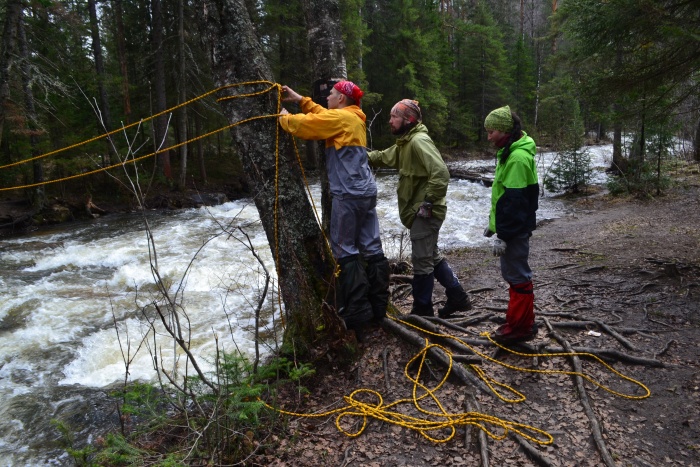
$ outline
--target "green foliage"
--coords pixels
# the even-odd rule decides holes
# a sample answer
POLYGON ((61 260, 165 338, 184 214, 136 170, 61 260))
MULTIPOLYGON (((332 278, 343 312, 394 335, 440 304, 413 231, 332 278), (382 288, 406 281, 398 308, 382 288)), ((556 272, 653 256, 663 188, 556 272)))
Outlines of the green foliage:
POLYGON ((641 198, 651 198, 657 193, 667 189, 672 182, 668 176, 658 172, 654 166, 644 161, 631 161, 628 170, 625 174, 609 179, 607 186, 610 193, 617 196, 622 195, 630 195, 641 198))
POLYGON ((547 189, 551 191, 561 191, 563 190, 578 193, 589 183, 591 177, 592 171, 590 154, 587 149, 583 148, 572 147, 559 153, 550 170, 544 178, 544 184, 547 189))
MULTIPOLYGON (((146 450, 140 449, 128 441, 124 436, 117 434, 109 434, 102 440, 100 440, 100 445, 99 449, 86 465, 95 466, 126 466, 143 465, 142 460, 151 454, 146 450)), ((184 464, 174 464, 178 466, 184 464)))
MULTIPOLYGON (((628 170, 619 177, 611 179, 608 183, 608 187, 611 193, 616 195, 627 194, 644 198, 658 196, 670 186, 671 182, 669 175, 671 163, 676 160, 673 148, 676 141, 674 135, 676 128, 670 125, 667 118, 665 122, 658 122, 647 127, 647 134, 645 138, 645 146, 644 157, 629 158, 628 170)), ((636 134, 632 141, 632 150, 639 150, 634 148, 639 145, 639 139, 636 134)))
POLYGON ((544 184, 547 189, 554 191, 566 190, 577 193, 588 184, 592 173, 591 160, 588 150, 582 147, 584 132, 584 127, 578 100, 576 96, 576 85, 570 77, 564 76, 552 80, 542 88, 541 93, 540 117, 538 127, 540 141, 547 143, 558 153, 550 169, 543 174, 544 184))
POLYGON ((697 46, 697 38, 700 34, 700 22, 687 20, 697 17, 697 7, 683 0, 667 0, 659 2, 630 0, 603 2, 596 0, 572 0, 564 3, 558 16, 569 45, 565 57, 573 69, 586 70, 579 75, 592 96, 596 96, 599 105, 627 102, 619 117, 634 120, 643 108, 648 117, 666 114, 689 96, 700 94, 700 83, 695 76, 700 65, 700 50, 697 46), (639 99, 624 99, 634 95, 644 97, 639 99))
POLYGON ((58 431, 60 435, 60 442, 66 451, 75 461, 76 465, 81 467, 90 465, 90 457, 95 451, 95 447, 88 445, 81 449, 74 448, 74 437, 73 432, 65 422, 57 419, 52 419, 51 423, 58 431))
MULTIPOLYGON (((442 62, 447 51, 444 33, 441 27, 439 14, 428 4, 411 0, 385 0, 367 5, 366 17, 371 34, 366 39, 371 52, 365 61, 367 77, 372 91, 383 95, 382 114, 386 116, 384 122, 388 121, 388 115, 392 106, 401 99, 408 98, 419 100, 423 113, 424 121, 436 136, 443 131, 446 122, 448 97, 445 91, 442 62)), ((378 131, 379 135, 387 128, 385 123, 378 131)))
POLYGON ((254 448, 252 442, 261 432, 274 431, 280 420, 277 413, 268 409, 260 398, 274 398, 276 388, 286 384, 293 384, 300 395, 308 391, 299 383, 315 373, 310 365, 291 361, 285 358, 274 358, 254 372, 250 361, 238 354, 223 354, 217 366, 218 370, 215 376, 216 392, 196 377, 186 378, 186 392, 140 383, 132 383, 112 395, 120 400, 120 411, 123 419, 128 419, 130 431, 119 434, 113 433, 99 439, 97 445, 78 450, 72 448, 72 435, 69 428, 57 422, 69 453, 79 465, 100 466, 142 465, 175 466, 190 465, 182 453, 189 452, 196 456, 233 463, 245 458, 254 448))
POLYGON ((370 50, 366 43, 366 39, 370 33, 366 23, 363 17, 363 8, 366 0, 341 0, 340 5, 342 29, 342 36, 346 49, 345 51, 347 68, 348 79, 356 83, 363 89, 368 89, 369 84, 366 79, 366 75, 362 65, 364 57, 370 50))
POLYGON ((512 94, 511 90, 514 78, 505 43, 504 25, 496 22, 487 2, 477 2, 474 8, 465 9, 466 18, 456 17, 449 20, 448 27, 454 30, 452 45, 453 62, 446 67, 449 81, 455 89, 450 101, 450 114, 447 136, 449 143, 461 143, 465 141, 486 141, 486 136, 483 127, 483 122, 487 114, 493 109, 510 103, 512 94))
POLYGON ((541 144, 549 144, 556 150, 564 148, 570 151, 580 146, 583 140, 584 130, 579 104, 576 95, 576 85, 570 77, 564 76, 552 80, 541 88, 541 95, 540 114, 538 124, 538 133, 541 144))

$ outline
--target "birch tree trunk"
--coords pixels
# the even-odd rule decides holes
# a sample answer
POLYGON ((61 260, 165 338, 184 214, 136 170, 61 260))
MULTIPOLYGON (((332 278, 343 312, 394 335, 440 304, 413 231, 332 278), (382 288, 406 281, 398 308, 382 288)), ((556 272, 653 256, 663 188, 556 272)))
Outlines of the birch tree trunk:
MULTIPOLYGON (((334 83, 341 80, 347 79, 347 69, 345 55, 345 47, 342 37, 339 0, 309 0, 302 3, 306 20, 307 36, 312 58, 314 80, 312 99, 327 108, 327 98, 334 83)), ((325 141, 314 143, 310 142, 306 144, 314 145, 321 182, 322 227, 325 232, 329 232, 330 226, 331 198, 326 166, 325 153, 325 141)))
MULTIPOLYGON (((297 350, 309 348, 316 339, 322 305, 327 297, 334 267, 332 256, 313 213, 296 160, 289 152, 290 138, 282 132, 280 152, 279 173, 276 178, 276 132, 280 130, 276 116, 252 121, 232 128, 232 136, 257 208, 276 262, 280 290, 288 318, 285 333, 285 344, 294 344, 297 350), (279 187, 276 194, 276 180, 279 187)), ((204 0, 198 7, 204 38, 211 44, 213 76, 216 86, 262 80, 273 81, 272 73, 245 6, 245 0, 204 0)), ((222 101, 222 109, 228 121, 232 124, 248 118, 278 113, 277 104, 278 95, 276 91, 260 96, 222 101)), ((233 88, 226 92, 233 95, 247 93, 264 89, 265 84, 233 88)))

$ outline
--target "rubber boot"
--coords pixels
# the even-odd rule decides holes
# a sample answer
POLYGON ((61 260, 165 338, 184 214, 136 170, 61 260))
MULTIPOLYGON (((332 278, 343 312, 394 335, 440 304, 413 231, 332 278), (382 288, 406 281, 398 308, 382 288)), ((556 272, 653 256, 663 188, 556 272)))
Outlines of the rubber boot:
POLYGON ((374 255, 366 258, 367 267, 366 270, 369 286, 368 298, 373 311, 374 321, 380 321, 385 317, 389 300, 389 291, 390 269, 389 262, 383 253, 382 254, 374 255))
POLYGON ((432 301, 432 293, 434 285, 434 273, 422 275, 414 275, 412 283, 413 289, 413 298, 414 300, 411 314, 422 316, 434 316, 432 301))
POLYGON ((498 328, 495 333, 494 339, 500 342, 520 342, 530 340, 537 336, 537 327, 534 321, 534 298, 532 281, 515 285, 511 285, 509 292, 510 298, 506 315, 506 323, 498 328))
POLYGON ((365 269, 361 263, 358 254, 339 259, 340 273, 337 281, 336 294, 338 313, 344 321, 348 330, 358 330, 371 320, 373 316, 372 308, 368 299, 369 284, 365 269))
POLYGON ((444 287, 447 298, 445 306, 438 309, 438 314, 440 318, 447 318, 458 311, 467 311, 472 308, 470 300, 467 294, 462 287, 453 271, 445 259, 443 259, 434 267, 434 274, 439 283, 444 287))

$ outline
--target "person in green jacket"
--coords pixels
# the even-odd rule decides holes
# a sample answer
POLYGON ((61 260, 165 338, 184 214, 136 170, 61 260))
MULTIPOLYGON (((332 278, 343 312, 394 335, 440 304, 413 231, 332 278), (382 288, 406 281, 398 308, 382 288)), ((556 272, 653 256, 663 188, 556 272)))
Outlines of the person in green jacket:
POLYGON ((506 316, 506 322, 495 331, 494 339, 502 343, 511 343, 531 340, 537 336, 537 326, 535 322, 532 271, 528 263, 529 251, 529 239, 536 227, 536 212, 538 208, 539 185, 535 159, 536 147, 534 140, 523 131, 521 121, 517 115, 510 110, 509 105, 494 110, 485 118, 484 126, 488 134, 488 140, 498 148, 496 169, 492 191, 489 224, 483 235, 493 238, 492 253, 499 257, 502 277, 509 285, 509 300, 506 316))
POLYGON ((434 316, 432 297, 435 278, 444 287, 447 298, 444 307, 438 309, 439 317, 446 318, 458 311, 471 310, 470 300, 445 258, 441 254, 437 246, 439 232, 447 214, 446 196, 450 175, 440 153, 429 136, 427 127, 422 123, 422 113, 417 101, 404 98, 392 108, 389 122, 392 133, 398 137, 395 144, 386 150, 377 150, 367 153, 372 167, 386 167, 398 169, 399 177, 397 192, 399 213, 402 224, 409 229, 412 249, 411 257, 413 268, 413 304, 411 313, 422 316, 434 316))

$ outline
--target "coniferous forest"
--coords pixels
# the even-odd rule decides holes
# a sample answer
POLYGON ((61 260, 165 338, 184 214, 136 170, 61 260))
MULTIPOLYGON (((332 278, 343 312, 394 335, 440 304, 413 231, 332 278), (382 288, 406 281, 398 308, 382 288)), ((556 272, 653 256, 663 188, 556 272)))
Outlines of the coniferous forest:
MULTIPOLYGON (((345 75, 366 90, 363 101, 372 143, 378 148, 392 141, 386 124, 391 105, 405 97, 420 101, 431 134, 442 148, 465 152, 478 151, 486 139, 482 122, 490 110, 507 104, 523 118, 524 127, 542 145, 566 151, 592 140, 612 140, 615 150, 612 170, 625 173, 655 164, 658 142, 686 141, 685 158, 699 160, 700 118, 700 7, 689 1, 503 0, 416 1, 412 0, 343 0, 331 3, 340 9, 345 75)), ((152 184, 173 189, 227 185, 233 191, 245 189, 237 174, 242 171, 227 131, 216 131, 228 125, 216 100, 210 66, 212 52, 196 19, 201 3, 185 0, 35 1, 7 0, 2 10, 2 52, 0 56, 0 187, 5 195, 24 195, 40 207, 46 197, 77 193, 98 199, 120 193, 119 183, 99 170, 127 159, 137 159, 133 166, 152 184)), ((310 29, 328 18, 304 11, 301 2, 265 0, 246 3, 247 10, 277 82, 309 96, 315 79, 310 29)))

